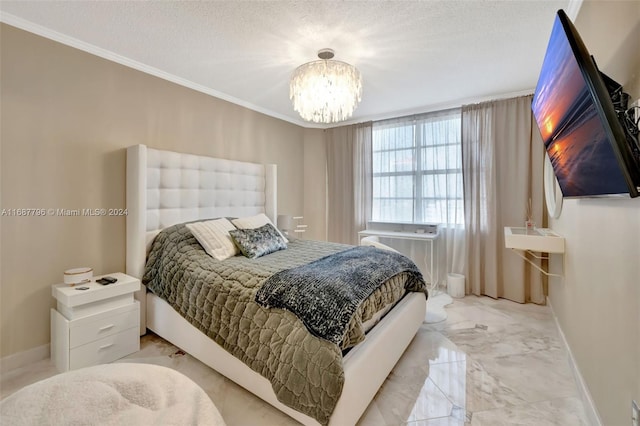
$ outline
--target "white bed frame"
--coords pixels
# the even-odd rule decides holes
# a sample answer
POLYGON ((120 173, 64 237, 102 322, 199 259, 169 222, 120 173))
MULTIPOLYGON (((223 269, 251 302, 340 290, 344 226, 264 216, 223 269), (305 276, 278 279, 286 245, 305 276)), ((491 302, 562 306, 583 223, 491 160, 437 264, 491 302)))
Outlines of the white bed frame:
MULTIPOLYGON (((277 187, 276 166, 240 162, 152 149, 140 144, 127 148, 127 238, 126 273, 141 278, 150 244, 159 231, 174 224, 204 218, 249 216, 264 212, 275 223, 277 215, 277 187)), ((343 359, 345 381, 342 393, 330 421, 331 425, 355 425, 418 330, 425 317, 426 303, 422 293, 412 293, 399 302, 367 335, 366 340, 351 350, 343 359)), ((268 380, 251 369, 189 323, 164 301, 143 289, 135 295, 141 305, 141 335, 149 329, 193 356, 262 399, 305 425, 319 425, 316 420, 279 402, 268 380)))

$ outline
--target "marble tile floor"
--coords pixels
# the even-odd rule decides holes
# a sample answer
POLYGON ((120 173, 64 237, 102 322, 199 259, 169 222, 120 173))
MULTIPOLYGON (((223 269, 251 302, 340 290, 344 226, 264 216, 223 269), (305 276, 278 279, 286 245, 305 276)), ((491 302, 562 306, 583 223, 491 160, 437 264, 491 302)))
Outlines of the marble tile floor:
MULTIPOLYGON (((360 426, 391 426, 536 425, 589 425, 569 365, 549 307, 529 304, 523 305, 501 299, 497 300, 485 297, 467 296, 446 307, 448 320, 434 324, 424 324, 359 421, 360 426)), ((294 425, 298 423, 169 343, 150 333, 141 339, 141 350, 117 362, 139 362, 163 365, 180 371, 195 381, 206 391, 220 411, 228 426, 263 425, 294 425)), ((0 397, 4 398, 24 386, 57 373, 48 359, 29 366, 3 374, 0 380, 0 397)))

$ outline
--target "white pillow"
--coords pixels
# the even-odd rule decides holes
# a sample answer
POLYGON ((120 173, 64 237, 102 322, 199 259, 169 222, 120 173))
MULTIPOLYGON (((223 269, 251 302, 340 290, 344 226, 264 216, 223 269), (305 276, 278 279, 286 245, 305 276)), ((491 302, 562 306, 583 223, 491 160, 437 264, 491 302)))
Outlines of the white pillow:
POLYGON ((240 252, 231 238, 229 231, 237 228, 226 218, 217 219, 206 221, 187 224, 186 226, 192 233, 208 254, 218 260, 224 260, 234 256, 240 252))
POLYGON ((275 226, 265 214, 261 213, 254 216, 242 218, 233 219, 232 222, 237 228, 242 229, 253 229, 261 227, 267 224, 271 224, 278 232, 287 244, 289 242, 279 229, 275 226))

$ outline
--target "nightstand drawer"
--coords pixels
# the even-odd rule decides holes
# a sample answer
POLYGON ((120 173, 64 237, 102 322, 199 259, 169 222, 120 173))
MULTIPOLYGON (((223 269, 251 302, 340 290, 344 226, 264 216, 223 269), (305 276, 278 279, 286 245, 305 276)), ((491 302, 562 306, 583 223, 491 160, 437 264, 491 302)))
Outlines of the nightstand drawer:
POLYGON ((98 364, 111 362, 139 350, 139 329, 137 325, 133 327, 121 332, 81 346, 71 349, 70 353, 69 368, 75 369, 98 364))
POLYGON ((122 307, 111 311, 72 321, 70 328, 69 347, 74 348, 120 332, 133 327, 139 327, 139 304, 137 301, 128 306, 122 307))

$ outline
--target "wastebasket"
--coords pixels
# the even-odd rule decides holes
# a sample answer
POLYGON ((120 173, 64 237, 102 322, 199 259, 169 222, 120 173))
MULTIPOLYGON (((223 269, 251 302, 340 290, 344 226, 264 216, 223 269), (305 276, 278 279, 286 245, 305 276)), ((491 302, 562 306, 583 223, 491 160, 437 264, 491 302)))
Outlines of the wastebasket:
POLYGON ((447 291, 449 295, 455 298, 461 298, 465 296, 465 276, 461 274, 453 273, 448 273, 447 280, 447 291))

